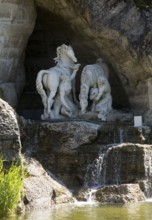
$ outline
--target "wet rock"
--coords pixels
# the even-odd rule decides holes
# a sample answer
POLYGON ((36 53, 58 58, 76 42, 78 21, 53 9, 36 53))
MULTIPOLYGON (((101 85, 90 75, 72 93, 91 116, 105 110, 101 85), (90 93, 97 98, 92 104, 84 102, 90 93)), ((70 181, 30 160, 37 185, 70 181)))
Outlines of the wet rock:
POLYGON ((122 203, 122 204, 138 202, 145 201, 145 197, 143 192, 141 190, 139 186, 139 184, 124 184, 120 185, 116 185, 106 186, 98 190, 97 189, 96 196, 97 201, 101 202, 102 203, 106 203, 110 204, 115 203, 122 203))
MULTIPOLYGON (((20 125, 22 145, 22 152, 30 157, 34 157, 42 164, 44 168, 48 170, 65 183, 69 188, 81 187, 83 186, 86 172, 88 165, 92 163, 98 155, 100 151, 101 152, 105 153, 108 149, 114 145, 118 145, 121 143, 125 142, 142 143, 141 135, 137 128, 116 122, 106 123, 108 122, 98 122, 76 121, 66 121, 46 122, 42 122, 26 120, 20 118, 20 125)), ((113 170, 113 164, 108 161, 110 167, 112 167, 108 169, 113 170)), ((109 179, 114 177, 107 177, 107 182, 109 179)), ((117 157, 114 156, 114 162, 117 157)), ((112 171, 109 171, 109 176, 112 171)), ((138 157, 140 157, 140 153, 138 157)))
POLYGON ((109 148, 104 158, 104 174, 105 184, 115 184, 130 183, 137 182, 144 179, 151 178, 151 174, 150 169, 151 171, 151 166, 150 162, 152 158, 152 145, 127 143, 117 145, 109 148))
POLYGON ((60 122, 35 122, 23 120, 21 121, 20 126, 23 135, 22 138, 22 145, 23 147, 22 152, 31 157, 35 158, 48 170, 56 176, 65 183, 66 181, 66 186, 73 187, 82 185, 87 164, 91 162, 96 156, 98 151, 100 147, 98 144, 95 148, 89 146, 94 142, 98 135, 98 129, 101 125, 78 121, 60 122))

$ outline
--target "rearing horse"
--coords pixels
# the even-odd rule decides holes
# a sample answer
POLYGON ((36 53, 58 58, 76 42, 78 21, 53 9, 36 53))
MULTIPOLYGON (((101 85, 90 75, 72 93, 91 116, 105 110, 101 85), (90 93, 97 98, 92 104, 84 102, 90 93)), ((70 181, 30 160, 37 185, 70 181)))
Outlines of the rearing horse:
POLYGON ((75 62, 77 62, 77 58, 76 58, 73 50, 71 46, 68 46, 64 44, 58 47, 57 48, 57 57, 55 58, 54 59, 57 64, 53 67, 47 70, 43 70, 39 71, 37 76, 36 83, 36 88, 42 99, 42 102, 44 106, 44 114, 40 116, 42 120, 49 119, 47 118, 51 117, 51 108, 54 102, 54 99, 57 93, 57 91, 61 81, 61 77, 64 75, 70 77, 74 70, 75 66, 75 62), (44 85, 44 89, 43 87, 44 85), (46 92, 45 90, 46 88, 46 92))

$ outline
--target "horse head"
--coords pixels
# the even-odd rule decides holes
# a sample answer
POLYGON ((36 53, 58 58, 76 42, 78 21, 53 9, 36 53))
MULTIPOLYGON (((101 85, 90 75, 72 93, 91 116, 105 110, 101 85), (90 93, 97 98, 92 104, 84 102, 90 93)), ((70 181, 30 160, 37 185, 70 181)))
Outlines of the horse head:
POLYGON ((77 63, 77 58, 76 58, 73 50, 71 46, 70 45, 68 46, 64 44, 58 47, 57 48, 57 56, 58 57, 54 58, 55 62, 58 62, 66 57, 67 58, 75 63, 76 61, 77 63))

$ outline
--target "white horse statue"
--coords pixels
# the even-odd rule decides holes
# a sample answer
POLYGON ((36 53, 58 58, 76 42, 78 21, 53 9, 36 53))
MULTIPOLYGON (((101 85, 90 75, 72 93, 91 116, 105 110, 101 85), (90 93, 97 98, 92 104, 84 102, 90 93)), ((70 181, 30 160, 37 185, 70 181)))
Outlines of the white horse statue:
POLYGON ((84 115, 95 113, 96 117, 100 119, 105 121, 107 118, 108 113, 112 110, 112 105, 111 90, 109 82, 108 83, 109 71, 107 65, 100 57, 96 62, 95 64, 88 65, 83 68, 81 76, 81 83, 79 99, 80 101, 80 106, 81 110, 80 114, 86 114, 84 115), (87 111, 88 103, 88 99, 92 100, 93 101, 92 105, 91 112, 87 111))
POLYGON ((81 114, 85 114, 87 110, 88 105, 88 101, 91 88, 97 88, 97 90, 93 90, 92 92, 98 91, 96 95, 97 96, 91 99, 95 99, 97 102, 102 97, 103 93, 103 77, 105 77, 108 81, 109 73, 108 68, 105 62, 100 58, 98 58, 95 64, 90 65, 86 65, 83 69, 81 76, 81 83, 79 99, 80 100, 81 114))
MULTIPOLYGON (((44 106, 44 113, 45 114, 41 115, 41 119, 44 120, 51 118, 52 114, 52 109, 51 109, 53 105, 55 96, 56 96, 59 86, 63 78, 67 77, 67 78, 71 79, 71 75, 72 73, 75 77, 75 74, 79 67, 79 64, 74 64, 78 61, 71 46, 68 46, 64 44, 58 47, 57 48, 57 57, 55 58, 54 59, 57 64, 53 67, 47 70, 43 70, 39 71, 37 76, 36 83, 36 88, 42 99, 42 102, 44 106)), ((63 106, 65 106, 65 108, 68 108, 68 104, 64 98, 62 97, 61 101, 63 106)))

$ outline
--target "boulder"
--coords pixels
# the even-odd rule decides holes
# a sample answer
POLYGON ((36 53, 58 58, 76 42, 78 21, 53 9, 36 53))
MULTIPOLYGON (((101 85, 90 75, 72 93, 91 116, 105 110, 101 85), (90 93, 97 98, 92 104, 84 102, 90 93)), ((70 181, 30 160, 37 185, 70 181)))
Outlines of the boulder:
POLYGON ((72 188, 83 184, 84 175, 85 173, 87 164, 91 162, 96 156, 100 146, 93 148, 88 146, 97 138, 100 125, 86 122, 76 121, 54 122, 34 122, 29 120, 25 120, 20 118, 20 127, 22 134, 22 152, 27 155, 35 158, 48 170, 56 176, 65 183, 68 187, 72 188))
POLYGON ((20 160, 21 143, 20 142, 20 131, 18 125, 17 116, 15 112, 12 107, 7 104, 9 103, 7 103, 1 99, 0 100, 0 151, 2 155, 7 162, 17 161, 20 160))
POLYGON ((70 203, 74 202, 74 198, 72 197, 72 193, 61 183, 59 183, 57 179, 50 173, 48 174, 43 168, 41 164, 37 161, 31 158, 26 158, 25 162, 25 166, 27 174, 27 176, 24 180, 24 204, 26 209, 47 209, 51 208, 54 204, 70 203))
POLYGON ((97 190, 96 194, 96 198, 98 202, 111 204, 116 203, 126 204, 127 203, 133 203, 138 202, 145 201, 145 197, 143 192, 141 190, 139 186, 139 184, 124 184, 120 185, 114 185, 106 186, 98 190, 97 190))
POLYGON ((126 143, 110 147, 106 153, 105 157, 104 158, 104 168, 103 168, 105 184, 115 184, 130 183, 137 182, 143 180, 152 178, 151 169, 152 150, 152 145, 140 144, 126 143))

